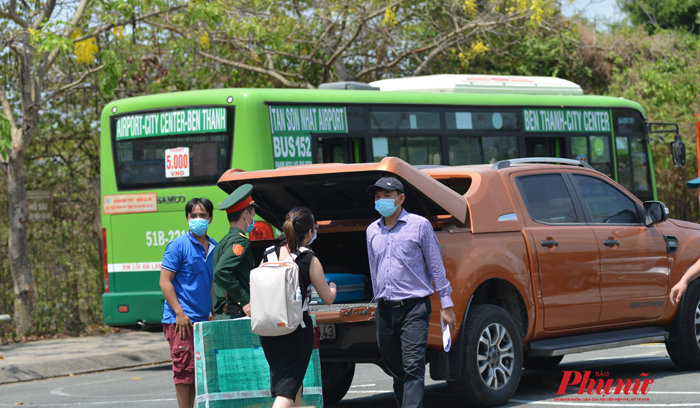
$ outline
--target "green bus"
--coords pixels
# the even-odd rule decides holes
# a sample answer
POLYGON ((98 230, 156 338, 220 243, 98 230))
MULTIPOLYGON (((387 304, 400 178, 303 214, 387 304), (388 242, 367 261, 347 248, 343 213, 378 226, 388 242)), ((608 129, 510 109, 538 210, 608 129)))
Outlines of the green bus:
MULTIPOLYGON (((386 156, 396 156, 416 166, 483 164, 518 157, 555 157, 581 159, 613 179, 644 201, 657 198, 644 109, 637 103, 620 98, 584 95, 579 85, 558 78, 463 75, 438 75, 434 76, 377 81, 370 84, 350 83, 325 84, 314 90, 276 89, 216 89, 153 95, 113 101, 104 108, 101 118, 101 177, 104 277, 103 314, 106 325, 128 326, 160 324, 164 299, 159 287, 160 263, 167 243, 188 231, 183 205, 193 197, 207 197, 216 205, 227 196, 215 185, 221 174, 230 168, 252 170, 330 162, 354 163, 379 161, 386 156)), ((216 212, 208 234, 218 240, 228 231, 228 224, 223 212, 216 212)), ((261 219, 250 234, 251 240, 272 239, 277 231, 261 219)))

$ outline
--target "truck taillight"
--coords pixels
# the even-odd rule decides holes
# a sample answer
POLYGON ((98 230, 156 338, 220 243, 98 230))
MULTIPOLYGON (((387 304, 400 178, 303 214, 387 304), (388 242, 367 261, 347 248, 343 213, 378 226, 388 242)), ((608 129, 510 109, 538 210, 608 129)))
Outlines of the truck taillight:
POLYGON ((250 240, 268 240, 274 238, 274 234, 272 226, 268 223, 264 221, 256 221, 254 228, 250 233, 250 240))
POLYGON ((109 292, 109 283, 108 268, 107 249, 107 245, 106 230, 104 227, 102 230, 102 250, 103 266, 104 288, 104 292, 107 293, 109 292))

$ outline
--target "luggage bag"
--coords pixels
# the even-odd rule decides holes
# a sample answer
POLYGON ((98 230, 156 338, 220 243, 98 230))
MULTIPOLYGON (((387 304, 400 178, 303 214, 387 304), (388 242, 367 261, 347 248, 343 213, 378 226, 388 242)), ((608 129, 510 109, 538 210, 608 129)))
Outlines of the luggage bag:
MULTIPOLYGON (((358 274, 340 273, 329 273, 325 275, 327 282, 334 282, 338 286, 336 298, 334 303, 348 303, 362 301, 365 297, 365 281, 363 276, 358 274)), ((312 284, 310 291, 310 304, 323 304, 323 303, 312 284)))

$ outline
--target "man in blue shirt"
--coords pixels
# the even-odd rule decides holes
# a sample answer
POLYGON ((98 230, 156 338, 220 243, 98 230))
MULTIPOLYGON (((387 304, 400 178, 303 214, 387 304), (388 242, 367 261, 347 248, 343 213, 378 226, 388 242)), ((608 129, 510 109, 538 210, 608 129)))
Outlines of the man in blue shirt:
POLYGON ((370 225, 366 232, 369 263, 374 295, 377 301, 376 330, 379 348, 385 367, 394 380, 394 392, 399 408, 422 408, 429 322, 432 309, 429 297, 434 293, 433 284, 438 294, 442 308, 441 317, 451 330, 455 330, 455 317, 452 309, 451 288, 446 276, 438 241, 430 221, 423 217, 409 213, 401 207, 405 199, 403 184, 397 179, 392 177, 384 177, 368 188, 367 192, 375 197, 375 209, 383 216, 370 225))
POLYGON ((170 346, 177 400, 180 408, 190 408, 194 406, 195 390, 193 323, 205 321, 209 318, 212 305, 212 254, 217 242, 207 236, 206 232, 212 220, 213 204, 206 198, 194 198, 186 204, 186 215, 189 226, 188 233, 170 242, 166 248, 161 267, 160 286, 165 298, 164 313, 162 322, 165 336, 170 346))

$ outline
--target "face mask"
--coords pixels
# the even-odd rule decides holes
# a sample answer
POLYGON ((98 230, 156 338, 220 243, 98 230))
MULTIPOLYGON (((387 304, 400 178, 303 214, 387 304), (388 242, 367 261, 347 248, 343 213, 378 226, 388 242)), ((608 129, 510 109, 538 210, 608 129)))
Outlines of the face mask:
MULTIPOLYGON (((246 233, 250 233, 254 228, 255 222, 254 217, 252 223, 253 224, 248 224, 246 219, 246 222, 247 228, 246 233)), ((245 214, 249 214, 248 215, 250 214, 246 212, 245 214)))
POLYGON ((316 238, 317 236, 317 231, 314 231, 314 232, 313 236, 310 241, 306 244, 307 246, 312 244, 316 238))
POLYGON ((208 228, 209 224, 209 220, 200 218, 197 218, 188 220, 188 222, 190 229, 195 235, 200 236, 204 235, 208 228))
POLYGON ((375 202, 375 208, 382 216, 387 217, 391 216, 395 212, 397 208, 394 204, 396 200, 388 199, 380 199, 375 202))

